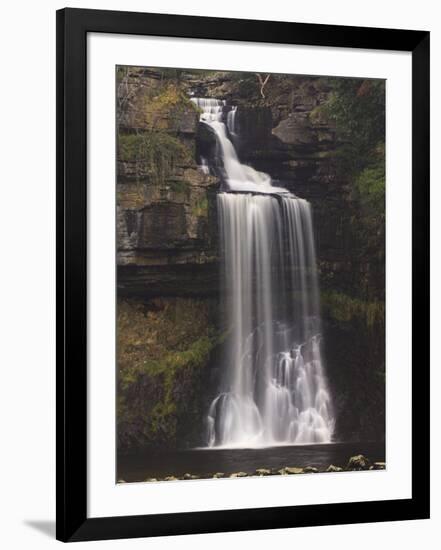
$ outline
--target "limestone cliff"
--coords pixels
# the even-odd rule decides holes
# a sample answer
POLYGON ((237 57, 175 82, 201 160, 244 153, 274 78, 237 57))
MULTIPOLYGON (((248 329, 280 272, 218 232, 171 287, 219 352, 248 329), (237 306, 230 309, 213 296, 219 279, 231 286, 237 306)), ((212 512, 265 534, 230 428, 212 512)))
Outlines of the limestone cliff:
POLYGON ((121 294, 140 294, 145 295, 211 293, 218 288, 215 196, 217 179, 200 171, 195 163, 195 139, 199 116, 197 111, 180 88, 171 80, 162 78, 160 73, 139 68, 121 68, 118 73, 117 97, 118 101, 117 194, 117 245, 118 289, 121 294))

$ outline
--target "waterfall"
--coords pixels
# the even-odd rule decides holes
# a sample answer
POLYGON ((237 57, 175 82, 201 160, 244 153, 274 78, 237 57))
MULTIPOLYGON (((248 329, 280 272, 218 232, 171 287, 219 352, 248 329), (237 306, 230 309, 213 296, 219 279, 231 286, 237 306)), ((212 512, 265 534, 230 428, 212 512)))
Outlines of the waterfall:
MULTIPOLYGON (((223 167, 226 174, 224 185, 226 190, 238 192, 255 193, 264 193, 269 194, 276 193, 289 195, 289 192, 285 189, 272 186, 270 175, 255 170, 251 167, 240 163, 235 148, 228 135, 229 131, 227 125, 223 122, 225 115, 226 102, 223 100, 200 98, 190 98, 194 102, 201 111, 200 121, 208 125, 216 135, 223 162, 223 167)), ((235 129, 235 115, 230 121, 230 127, 235 129)))
POLYGON ((307 201, 296 197, 284 188, 273 186, 270 176, 240 163, 234 146, 229 137, 233 131, 237 134, 235 115, 237 109, 231 110, 223 100, 192 98, 201 111, 200 120, 211 128, 216 136, 224 171, 223 190, 217 196, 223 267, 224 294, 229 332, 227 342, 226 365, 220 391, 209 407, 207 418, 207 446, 212 447, 244 447, 332 442, 334 424, 331 398, 325 375, 320 346, 320 328, 319 299, 311 208, 307 201))
POLYGON ((236 120, 237 106, 232 106, 231 110, 228 111, 227 116, 227 127, 231 135, 236 135, 236 120))

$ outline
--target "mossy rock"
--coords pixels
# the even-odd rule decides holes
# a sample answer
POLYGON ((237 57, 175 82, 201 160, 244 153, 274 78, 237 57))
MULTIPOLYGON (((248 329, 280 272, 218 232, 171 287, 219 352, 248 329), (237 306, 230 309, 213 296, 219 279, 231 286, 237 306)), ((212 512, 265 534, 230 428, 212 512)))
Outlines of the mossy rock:
POLYGON ((138 179, 146 180, 150 182, 154 185, 160 185, 165 183, 178 166, 188 166, 195 165, 194 158, 194 153, 187 144, 178 137, 163 131, 153 131, 151 132, 141 132, 133 134, 129 134, 120 132, 118 136, 118 160, 122 163, 128 163, 135 164, 135 168, 134 173, 138 175, 138 179))
POLYGON ((321 293, 321 301, 325 314, 339 322, 350 322, 356 320, 360 320, 364 322, 368 328, 372 328, 376 325, 383 325, 385 316, 385 305, 383 301, 367 301, 352 297, 344 293, 333 291, 325 291, 321 293))
POLYGON ((118 361, 118 440, 120 450, 152 445, 173 447, 184 438, 192 437, 192 430, 200 431, 198 423, 203 416, 203 404, 201 400, 204 369, 208 367, 211 352, 218 343, 220 337, 215 324, 216 315, 213 311, 213 301, 178 298, 150 300, 146 302, 133 299, 118 301, 117 357, 118 361))

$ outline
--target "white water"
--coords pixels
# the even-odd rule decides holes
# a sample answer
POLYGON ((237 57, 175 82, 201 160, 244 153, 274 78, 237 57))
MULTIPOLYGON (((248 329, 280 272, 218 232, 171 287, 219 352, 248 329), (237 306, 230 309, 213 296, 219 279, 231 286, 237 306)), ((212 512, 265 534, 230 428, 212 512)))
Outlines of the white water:
MULTIPOLYGON (((215 132, 223 160, 224 169, 226 174, 225 186, 227 190, 239 192, 272 193, 289 194, 289 192, 285 189, 272 186, 270 175, 255 170, 251 167, 240 163, 233 144, 229 139, 227 125, 223 122, 224 116, 224 109, 226 102, 222 100, 201 98, 190 98, 201 110, 200 122, 207 124, 215 132)), ((235 130, 236 109, 230 111, 229 124, 230 129, 235 130)))
MULTIPOLYGON (((226 310, 230 332, 227 345, 227 362, 221 390, 210 406, 207 418, 207 446, 212 447, 244 447, 331 442, 334 425, 331 400, 324 371, 320 348, 320 326, 317 276, 311 210, 308 202, 295 197, 285 189, 272 186, 270 176, 240 163, 224 122, 226 106, 223 100, 194 98, 194 102, 202 109, 201 121, 213 129, 220 147, 227 191, 218 194, 219 223, 224 267, 223 275, 226 310)), ((227 116, 228 132, 236 132, 235 115, 227 116)))
POLYGON ((206 175, 210 174, 210 172, 207 160, 205 158, 201 157, 200 162, 199 169, 206 175))
POLYGON ((237 134, 236 129, 236 120, 237 106, 233 106, 229 112, 228 110, 227 117, 227 127, 230 133, 234 136, 237 134))

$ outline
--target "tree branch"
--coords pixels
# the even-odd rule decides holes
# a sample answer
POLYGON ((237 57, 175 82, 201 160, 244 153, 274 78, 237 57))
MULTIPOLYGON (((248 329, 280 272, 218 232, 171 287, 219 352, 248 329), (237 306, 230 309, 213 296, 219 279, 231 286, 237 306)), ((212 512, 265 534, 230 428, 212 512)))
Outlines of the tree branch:
POLYGON ((262 76, 260 73, 256 73, 256 75, 259 81, 260 85, 260 92, 263 99, 265 99, 264 88, 267 83, 268 82, 271 75, 269 74, 267 75, 265 79, 264 80, 262 76))

